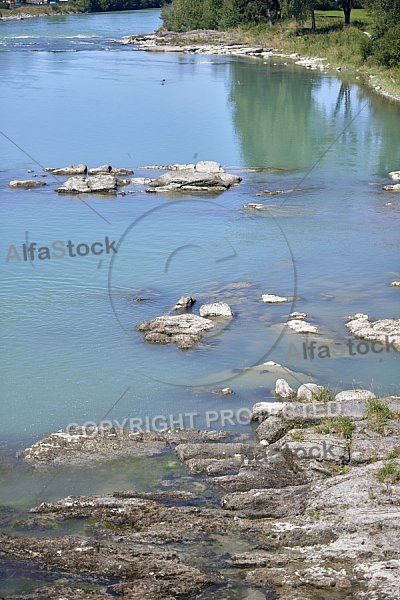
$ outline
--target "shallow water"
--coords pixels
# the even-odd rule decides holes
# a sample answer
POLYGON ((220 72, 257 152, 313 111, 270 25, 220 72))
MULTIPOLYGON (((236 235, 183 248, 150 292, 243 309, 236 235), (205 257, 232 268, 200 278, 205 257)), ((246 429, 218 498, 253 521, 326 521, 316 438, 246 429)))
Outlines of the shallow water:
MULTIPOLYGON (((3 284, 1 294, 3 375, 0 435, 6 452, 21 449, 45 433, 76 423, 107 421, 128 426, 131 419, 149 419, 150 429, 166 424, 188 425, 191 412, 194 426, 246 430, 243 409, 272 394, 277 373, 243 370, 264 360, 276 360, 299 374, 288 379, 294 386, 311 379, 339 390, 354 386, 370 387, 380 394, 398 393, 398 355, 394 352, 304 360, 302 345, 306 338, 284 328, 291 310, 305 311, 322 332, 316 343, 347 349, 346 315, 364 311, 374 318, 399 317, 399 290, 389 286, 399 276, 398 255, 399 195, 381 191, 389 171, 400 168, 400 108, 352 83, 277 60, 146 53, 111 41, 129 34, 152 31, 160 25, 158 11, 34 19, 0 24, 0 54, 2 115, 0 143, 2 230, 0 246, 3 284), (219 195, 147 195, 138 187, 136 194, 113 198, 59 196, 53 191, 60 183, 48 175, 44 189, 29 191, 8 189, 9 180, 26 177, 26 170, 84 162, 93 167, 106 163, 134 168, 137 176, 157 176, 139 166, 216 160, 244 178, 241 185, 219 195), (234 320, 187 353, 170 346, 147 346, 135 328, 136 322, 169 312, 180 295, 193 293, 199 301, 227 300, 234 311, 234 320), (19 249, 26 240, 48 247, 56 240, 90 244, 106 237, 117 242, 118 253, 110 255, 27 261, 6 258, 11 243, 19 249), (267 306, 260 301, 262 293, 284 294, 296 300, 280 306, 267 306), (260 191, 298 188, 296 192, 280 196, 255 197, 260 191), (272 208, 264 213, 242 209, 248 202, 264 202, 272 208), (236 391, 234 396, 217 396, 211 391, 228 385, 236 391), (133 302, 134 296, 143 296, 146 302, 133 302)), ((28 476, 13 497, 35 495, 28 476)), ((10 502, 13 495, 0 490, 0 499, 10 502)))

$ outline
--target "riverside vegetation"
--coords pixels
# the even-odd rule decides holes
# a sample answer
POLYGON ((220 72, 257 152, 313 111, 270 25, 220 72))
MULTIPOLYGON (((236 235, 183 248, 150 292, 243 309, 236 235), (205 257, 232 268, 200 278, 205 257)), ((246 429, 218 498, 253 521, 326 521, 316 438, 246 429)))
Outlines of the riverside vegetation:
MULTIPOLYGON (((301 55, 326 58, 330 65, 345 71, 357 72, 360 79, 371 78, 393 97, 400 99, 400 25, 397 18, 400 13, 400 0, 367 0, 362 9, 358 3, 353 3, 357 8, 352 10, 352 1, 342 0, 342 10, 325 10, 333 7, 333 2, 306 0, 267 0, 267 2, 242 0, 175 0, 163 6, 162 15, 165 28, 172 31, 181 32, 193 30, 209 29, 232 32, 245 43, 278 49, 287 53, 297 53, 301 55)), ((199 30, 196 37, 202 37, 199 30)))

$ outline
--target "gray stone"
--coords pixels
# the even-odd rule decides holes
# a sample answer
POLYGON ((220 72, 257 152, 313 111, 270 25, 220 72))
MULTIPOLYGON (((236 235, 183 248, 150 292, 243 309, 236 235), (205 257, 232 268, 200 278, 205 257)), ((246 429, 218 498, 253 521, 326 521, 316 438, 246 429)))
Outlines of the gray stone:
POLYGON ((87 171, 87 165, 83 164, 78 164, 76 165, 71 165, 66 167, 60 168, 46 168, 43 170, 58 176, 69 176, 82 175, 86 175, 87 171))
POLYGON ((98 167, 89 169, 88 171, 88 175, 108 174, 111 172, 112 167, 109 165, 103 165, 98 167))
POLYGON ((112 193, 116 191, 118 186, 118 183, 116 179, 113 175, 99 175, 88 178, 88 185, 93 193, 112 193))
POLYGON ((291 329, 297 333, 306 334, 318 334, 319 332, 318 328, 302 319, 294 319, 287 321, 286 325, 291 329))
POLYGON ((392 171, 394 172, 390 172, 388 175, 391 179, 395 181, 399 181, 400 183, 400 171, 392 171))
POLYGON ((159 189, 162 191, 191 189, 208 190, 224 190, 240 182, 241 178, 237 176, 224 173, 215 173, 199 172, 188 170, 179 170, 177 171, 169 171, 151 182, 149 185, 156 191, 159 189))
POLYGON ((56 192, 61 193, 70 193, 74 194, 85 193, 91 193, 91 188, 89 188, 88 182, 85 176, 75 176, 67 180, 63 185, 56 189, 56 192))
POLYGON ((205 304, 200 306, 199 313, 201 317, 232 317, 233 315, 232 311, 230 307, 227 303, 223 302, 219 302, 215 303, 205 304))
POLYGON ((400 183, 396 184, 383 186, 383 190, 387 191, 391 191, 400 192, 400 183))
POLYGON ((262 295, 262 301, 265 303, 270 303, 275 304, 284 303, 289 301, 289 298, 271 294, 264 294, 266 295, 262 295))
POLYGON ((364 400, 372 399, 376 398, 376 395, 370 391, 366 390, 358 389, 351 390, 346 390, 339 393, 335 395, 335 400, 341 402, 341 401, 364 400))
POLYGON ((351 317, 348 317, 349 320, 346 326, 354 336, 369 341, 375 341, 384 344, 388 342, 396 348, 400 348, 400 320, 396 319, 383 319, 374 322, 370 321, 369 316, 364 314, 359 313, 351 317))
POLYGON ((313 394, 317 393, 323 390, 323 387, 313 383, 307 383, 303 384, 298 388, 297 395, 298 398, 305 399, 311 402, 313 398, 313 394))
POLYGON ((181 297, 178 301, 174 307, 174 310, 186 310, 186 309, 191 307, 196 301, 196 299, 190 296, 181 296, 181 297))
POLYGON ((126 168, 111 168, 111 169, 110 173, 116 176, 121 176, 134 174, 134 172, 132 169, 126 168))
POLYGON ((188 349, 194 346, 203 336, 206 331, 213 328, 214 324, 209 320, 193 314, 184 314, 173 316, 166 315, 158 317, 151 321, 145 321, 138 324, 137 328, 143 335, 145 340, 150 343, 157 343, 162 344, 175 343, 180 349, 188 349))
POLYGON ((295 390, 291 387, 285 379, 279 379, 276 381, 275 388, 275 395, 280 398, 286 400, 294 398, 296 394, 295 390))
POLYGON ((8 183, 9 187, 14 188, 33 188, 42 187, 47 184, 46 183, 42 181, 38 180, 13 180, 8 183))
POLYGON ((195 169, 197 172, 208 173, 223 173, 224 171, 220 164, 216 162, 212 161, 200 161, 195 165, 195 169))

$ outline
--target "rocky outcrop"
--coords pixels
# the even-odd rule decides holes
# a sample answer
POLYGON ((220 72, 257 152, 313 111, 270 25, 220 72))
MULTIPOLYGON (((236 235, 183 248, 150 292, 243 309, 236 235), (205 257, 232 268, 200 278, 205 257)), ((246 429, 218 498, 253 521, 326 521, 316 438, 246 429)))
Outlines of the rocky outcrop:
POLYGON ((185 314, 173 316, 166 315, 154 318, 152 321, 146 321, 139 323, 136 327, 143 335, 146 342, 153 344, 164 344, 173 343, 183 350, 191 349, 201 339, 206 331, 211 329, 215 326, 210 320, 193 314, 185 314))
POLYGON ((78 164, 76 165, 71 165, 66 167, 58 168, 44 168, 44 172, 45 171, 57 176, 66 176, 87 175, 87 165, 83 164, 78 164))
POLYGON ((400 321, 396 319, 384 319, 372 322, 367 314, 357 313, 356 315, 349 317, 346 326, 355 337, 361 338, 370 341, 384 343, 389 351, 391 348, 400 349, 400 321))
POLYGON ((14 188, 35 188, 42 187, 47 184, 46 183, 42 181, 38 180, 13 180, 8 183, 9 187, 14 188))
POLYGON ((114 175, 108 174, 99 174, 88 178, 81 176, 72 177, 66 181, 66 182, 55 190, 59 193, 67 193, 71 194, 88 193, 106 194, 115 193, 120 185, 125 185, 130 182, 122 181, 118 181, 114 175))
POLYGON ((225 173, 220 165, 211 161, 201 161, 192 168, 188 168, 171 170, 150 182, 150 189, 145 191, 163 192, 168 191, 190 190, 207 191, 223 191, 240 182, 241 178, 237 176, 225 173))
POLYGON ((213 303, 201 305, 199 311, 200 316, 205 318, 220 317, 225 317, 229 318, 233 316, 232 310, 228 304, 224 302, 216 302, 218 303, 213 303))
MULTIPOLYGON (((185 443, 202 443, 219 441, 232 437, 231 431, 213 431, 193 429, 166 429, 158 432, 110 427, 105 425, 97 427, 93 425, 82 426, 74 425, 65 430, 60 430, 47 436, 18 454, 18 458, 35 467, 108 461, 125 456, 152 456, 166 452, 173 445, 185 443)), ((136 426, 136 418, 132 424, 136 426)))

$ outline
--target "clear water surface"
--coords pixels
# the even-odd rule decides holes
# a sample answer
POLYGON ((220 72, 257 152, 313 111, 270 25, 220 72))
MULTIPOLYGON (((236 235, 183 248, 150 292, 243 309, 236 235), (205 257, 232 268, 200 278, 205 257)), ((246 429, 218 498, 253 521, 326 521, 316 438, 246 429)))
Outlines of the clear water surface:
MULTIPOLYGON (((163 417, 188 425, 187 413, 196 413, 194 425, 246 429, 235 412, 271 395, 278 374, 248 368, 271 359, 295 372, 286 378, 294 385, 311 380, 340 390, 355 386, 372 388, 379 394, 398 393, 398 355, 394 352, 304 360, 302 344, 310 339, 291 332, 284 325, 291 310, 304 311, 321 332, 314 340, 331 348, 347 348, 346 316, 363 311, 374 318, 399 317, 399 291, 389 284, 399 277, 399 196, 382 191, 389 171, 400 168, 400 107, 348 81, 279 61, 195 55, 153 54, 114 42, 126 35, 154 31, 160 24, 158 11, 43 18, 0 23, 1 127, 0 145, 1 227, 0 248, 2 277, 1 302, 3 376, 2 381, 0 439, 5 450, 19 450, 46 433, 74 424, 104 419, 127 426, 131 419, 163 417), (30 191, 8 189, 9 180, 26 178, 30 168, 41 178, 42 167, 86 163, 92 167, 102 164, 134 168, 136 176, 159 175, 140 166, 192 162, 214 159, 244 179, 240 185, 220 195, 149 195, 140 187, 125 196, 80 198, 54 193, 59 181, 47 175, 45 188, 30 191), (201 302, 227 300, 235 316, 188 353, 171 346, 148 346, 134 327, 137 322, 170 312, 180 295, 191 293, 201 302), (22 243, 50 246, 56 240, 88 245, 105 240, 116 241, 117 253, 28 261, 6 258, 12 244, 22 253, 22 243), (277 307, 261 303, 262 293, 287 295, 294 301, 277 307), (270 210, 259 213, 242 208, 251 201, 269 204, 270 210), (256 197, 260 191, 296 189, 291 195, 256 197), (225 397, 212 392, 229 385, 236 395, 225 397), (220 410, 234 411, 233 423, 221 420, 220 410), (211 410, 219 417, 210 422, 211 410)), ((0 491, 6 500, 35 494, 42 482, 15 476, 8 492, 0 491)), ((66 495, 65 486, 48 494, 66 495)))

